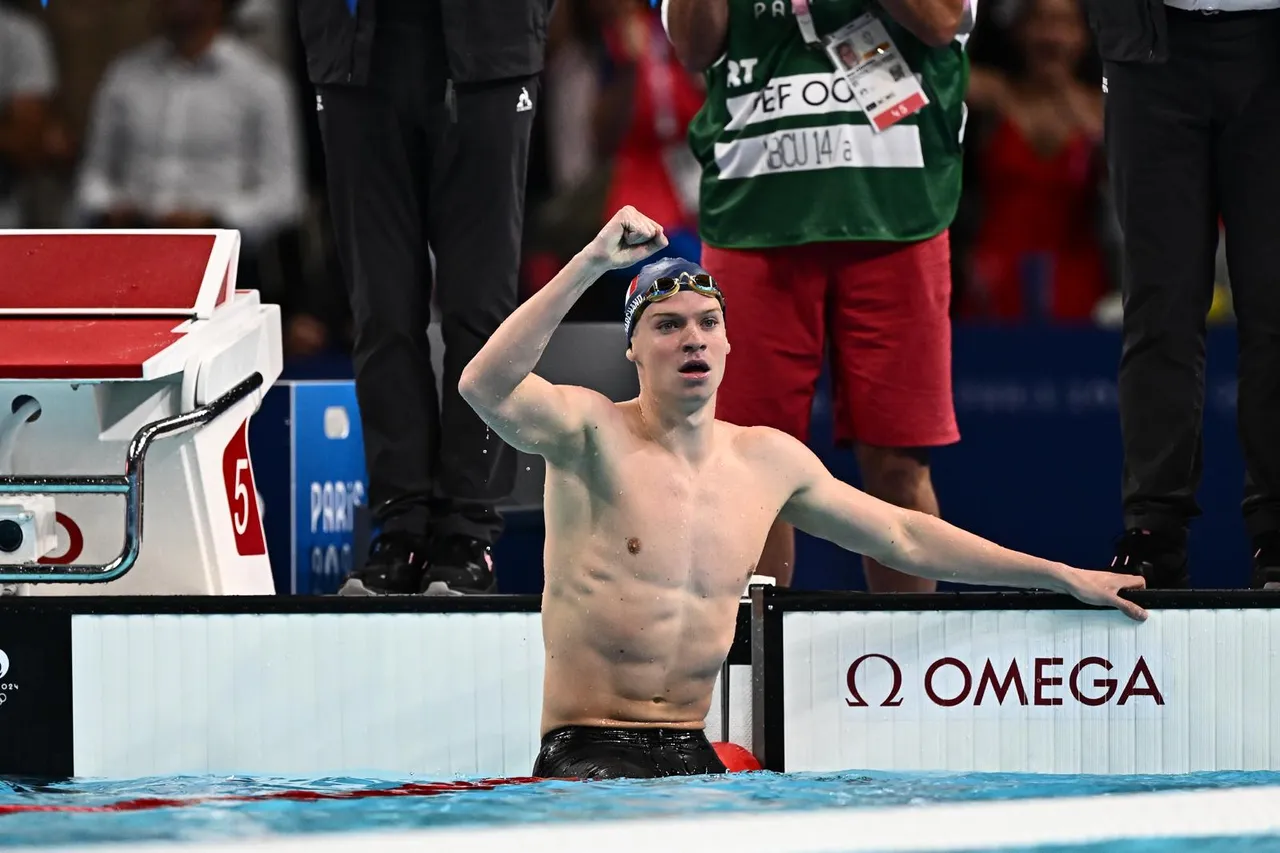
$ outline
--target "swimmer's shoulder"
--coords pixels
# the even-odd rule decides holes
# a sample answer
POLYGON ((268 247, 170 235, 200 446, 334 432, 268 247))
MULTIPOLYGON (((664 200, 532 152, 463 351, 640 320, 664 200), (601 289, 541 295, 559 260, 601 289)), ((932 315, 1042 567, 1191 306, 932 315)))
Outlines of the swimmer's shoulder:
POLYGON ((764 426, 740 426, 724 421, 716 420, 717 431, 723 438, 722 440, 747 462, 777 462, 805 447, 793 437, 775 428, 764 426))
POLYGON ((616 418, 617 406, 612 400, 600 392, 590 388, 574 385, 563 384, 554 386, 558 396, 555 403, 567 415, 572 415, 572 419, 579 426, 594 427, 616 418))
POLYGON ((723 429, 726 441, 740 461, 761 477, 785 489, 794 489, 830 476, 829 472, 821 461, 807 445, 785 432, 766 426, 743 427, 717 421, 718 428, 723 429))

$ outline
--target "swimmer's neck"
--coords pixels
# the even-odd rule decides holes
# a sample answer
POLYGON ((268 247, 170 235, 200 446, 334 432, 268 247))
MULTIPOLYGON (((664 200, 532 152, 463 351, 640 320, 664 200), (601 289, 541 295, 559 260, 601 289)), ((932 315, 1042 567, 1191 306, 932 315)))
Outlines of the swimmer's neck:
POLYGON ((646 436, 652 441, 675 455, 695 464, 700 463, 710 456, 713 448, 715 417, 715 397, 683 408, 659 401, 642 388, 636 402, 646 436))

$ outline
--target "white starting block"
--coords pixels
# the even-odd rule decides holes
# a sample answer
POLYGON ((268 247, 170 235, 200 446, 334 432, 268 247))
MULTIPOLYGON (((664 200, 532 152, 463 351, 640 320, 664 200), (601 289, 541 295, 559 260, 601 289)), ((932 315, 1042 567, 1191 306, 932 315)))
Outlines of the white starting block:
POLYGON ((272 594, 274 590, 248 445, 248 421, 283 368, 279 307, 260 303, 258 292, 235 290, 241 236, 232 230, 160 231, 0 231, 0 584, 23 595, 195 595, 272 594))

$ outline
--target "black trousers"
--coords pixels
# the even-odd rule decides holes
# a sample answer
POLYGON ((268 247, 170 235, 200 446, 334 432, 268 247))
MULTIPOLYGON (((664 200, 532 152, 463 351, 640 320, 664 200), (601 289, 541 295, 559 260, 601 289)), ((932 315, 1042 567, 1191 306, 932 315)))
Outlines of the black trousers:
POLYGON ((535 77, 456 87, 447 84, 416 30, 387 26, 375 44, 371 86, 319 86, 317 105, 336 240, 355 325, 353 363, 363 429, 371 506, 408 494, 428 498, 432 505, 388 521, 384 528, 470 536, 492 543, 503 530, 496 503, 511 492, 515 478, 515 452, 490 431, 456 391, 461 371, 516 305, 527 164, 538 82, 535 77), (438 303, 443 343, 443 387, 438 388, 432 369, 427 333, 433 288, 438 303), (427 247, 435 256, 434 282, 427 247))
POLYGON ((1280 529, 1280 11, 1206 14, 1168 10, 1170 59, 1164 64, 1107 64, 1106 137, 1110 170, 1124 242, 1124 340, 1119 372, 1119 399, 1124 451, 1123 494, 1125 526, 1157 530, 1181 539, 1199 510, 1195 496, 1201 478, 1206 314, 1211 303, 1220 214, 1225 226, 1226 250, 1238 328, 1238 424, 1247 470, 1242 510, 1251 536, 1280 529))

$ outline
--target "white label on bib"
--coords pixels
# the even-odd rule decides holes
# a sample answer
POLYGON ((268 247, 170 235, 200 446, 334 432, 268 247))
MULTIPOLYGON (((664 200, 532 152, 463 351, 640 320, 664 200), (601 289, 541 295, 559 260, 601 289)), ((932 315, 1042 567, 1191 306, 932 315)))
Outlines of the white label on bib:
POLYGON ((825 49, 837 70, 845 75, 851 86, 853 93, 877 132, 882 131, 925 107, 929 102, 915 75, 903 57, 882 23, 873 14, 864 14, 826 38, 825 49))

